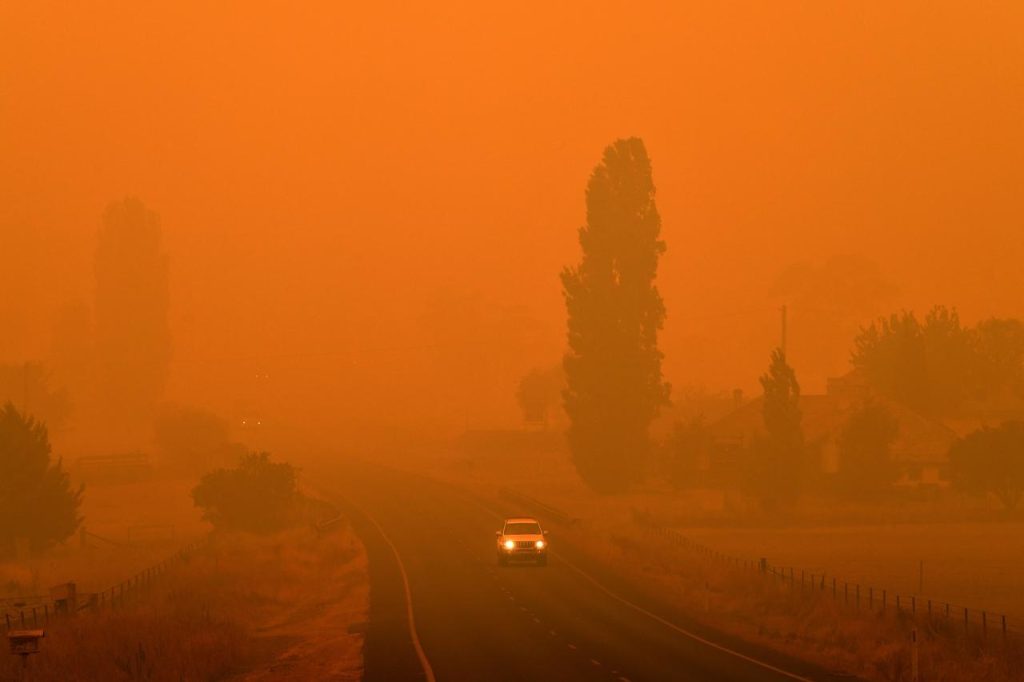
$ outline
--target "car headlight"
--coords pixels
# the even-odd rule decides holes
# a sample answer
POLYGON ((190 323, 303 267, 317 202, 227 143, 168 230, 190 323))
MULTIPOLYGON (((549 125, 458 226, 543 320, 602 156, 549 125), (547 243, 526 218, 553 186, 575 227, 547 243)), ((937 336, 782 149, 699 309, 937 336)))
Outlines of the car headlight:
POLYGON ((510 550, 514 549, 515 545, 514 541, 510 540, 506 540, 503 544, 506 549, 510 550))
POLYGON ((539 549, 543 549, 545 546, 545 542, 542 540, 537 540, 535 544, 536 548, 539 549))

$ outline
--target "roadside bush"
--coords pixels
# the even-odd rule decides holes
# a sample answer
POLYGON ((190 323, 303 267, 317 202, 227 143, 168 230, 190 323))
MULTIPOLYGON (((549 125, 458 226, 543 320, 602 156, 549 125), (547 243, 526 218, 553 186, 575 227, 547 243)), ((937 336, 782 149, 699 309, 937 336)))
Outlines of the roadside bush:
POLYGON ((32 549, 44 549, 62 541, 75 533, 81 522, 78 512, 81 502, 82 488, 73 490, 60 460, 52 462, 47 427, 33 418, 20 414, 10 402, 0 410, 0 500, 5 510, 0 516, 0 555, 13 554, 18 542, 27 542, 32 549))
POLYGON ((203 510, 203 518, 219 530, 235 530, 256 533, 271 533, 293 525, 299 520, 304 498, 298 491, 296 485, 296 469, 288 463, 271 461, 269 452, 253 453, 244 456, 236 468, 216 470, 204 476, 192 492, 193 502, 203 510))

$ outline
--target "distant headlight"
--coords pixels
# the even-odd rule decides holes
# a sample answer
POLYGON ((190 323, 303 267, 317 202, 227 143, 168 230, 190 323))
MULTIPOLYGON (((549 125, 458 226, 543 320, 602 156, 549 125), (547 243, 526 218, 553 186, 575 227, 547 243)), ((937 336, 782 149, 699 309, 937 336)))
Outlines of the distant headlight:
POLYGON ((537 540, 535 544, 536 548, 539 549, 543 549, 545 546, 545 542, 542 540, 537 540))
POLYGON ((504 543, 504 547, 507 549, 511 550, 515 548, 515 544, 514 541, 510 540, 506 540, 504 543))

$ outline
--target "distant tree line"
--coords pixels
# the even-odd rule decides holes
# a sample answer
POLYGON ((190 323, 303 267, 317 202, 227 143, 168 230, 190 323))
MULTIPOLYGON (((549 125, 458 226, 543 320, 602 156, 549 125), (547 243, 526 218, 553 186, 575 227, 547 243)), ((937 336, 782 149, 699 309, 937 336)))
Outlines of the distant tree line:
POLYGON ((852 361, 853 366, 862 372, 870 385, 881 393, 923 413, 937 415, 953 413, 970 400, 982 401, 1006 395, 1024 397, 1024 324, 1020 320, 992 318, 971 327, 962 325, 956 310, 936 305, 921 322, 913 312, 896 313, 878 320, 862 330, 855 340, 852 361))

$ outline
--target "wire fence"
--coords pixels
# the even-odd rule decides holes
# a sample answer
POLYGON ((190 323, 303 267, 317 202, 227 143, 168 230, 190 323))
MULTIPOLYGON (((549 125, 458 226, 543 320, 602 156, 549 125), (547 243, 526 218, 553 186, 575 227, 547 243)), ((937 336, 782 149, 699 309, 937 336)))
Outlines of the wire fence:
POLYGON ((77 593, 74 584, 68 584, 49 597, 33 596, 19 597, 0 601, 0 621, 8 632, 15 629, 36 628, 47 625, 55 618, 66 617, 82 613, 93 613, 122 608, 126 603, 147 593, 161 577, 173 566, 187 561, 194 554, 206 545, 207 540, 203 539, 189 544, 171 556, 141 571, 108 589, 93 593, 77 593))
MULTIPOLYGON (((658 525, 640 515, 633 519, 649 533, 706 559, 756 573, 806 598, 829 598, 852 611, 875 612, 881 615, 890 614, 897 617, 961 632, 964 636, 979 635, 984 638, 992 635, 1006 638, 1023 634, 1019 623, 1011 623, 1006 613, 962 605, 914 593, 901 592, 839 577, 820 569, 812 570, 791 566, 776 566, 764 558, 745 558, 725 553, 698 542, 675 530, 658 525)), ((500 497, 541 513, 551 520, 572 525, 580 522, 564 511, 523 493, 504 487, 499 490, 500 497)))
POLYGON ((913 593, 903 593, 885 588, 848 580, 819 569, 811 570, 790 566, 777 566, 769 563, 767 558, 750 559, 727 554, 693 540, 675 530, 644 522, 642 526, 651 534, 707 559, 761 574, 775 583, 807 598, 829 598, 854 611, 876 612, 883 615, 888 613, 898 617, 958 630, 966 636, 976 634, 986 637, 993 635, 1007 637, 1021 634, 1018 624, 1011 623, 1005 613, 966 606, 913 593))

